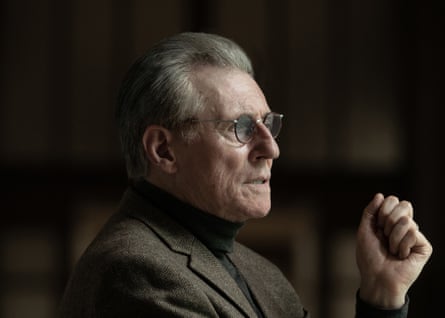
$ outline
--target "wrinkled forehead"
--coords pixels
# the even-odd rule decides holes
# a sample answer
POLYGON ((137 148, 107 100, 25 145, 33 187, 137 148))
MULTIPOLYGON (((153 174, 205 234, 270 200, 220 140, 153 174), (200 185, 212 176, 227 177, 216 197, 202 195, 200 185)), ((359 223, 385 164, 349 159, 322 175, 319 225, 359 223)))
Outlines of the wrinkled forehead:
POLYGON ((230 119, 235 118, 242 114, 248 114, 255 117, 262 116, 270 110, 264 95, 261 89, 253 78, 248 74, 237 69, 229 68, 220 68, 209 66, 204 66, 197 69, 194 75, 194 84, 199 93, 203 98, 204 106, 201 114, 202 118, 207 117, 226 118, 230 119))

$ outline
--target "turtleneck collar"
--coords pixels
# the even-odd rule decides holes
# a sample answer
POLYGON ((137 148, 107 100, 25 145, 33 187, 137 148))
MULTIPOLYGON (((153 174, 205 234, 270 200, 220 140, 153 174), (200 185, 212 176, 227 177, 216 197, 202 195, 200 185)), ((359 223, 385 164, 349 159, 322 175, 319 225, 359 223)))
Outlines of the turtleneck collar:
POLYGON ((151 202, 155 206, 169 215, 190 231, 215 254, 232 252, 236 235, 244 223, 236 223, 228 221, 205 212, 190 205, 180 200, 171 194, 159 188, 143 179, 139 179, 133 183, 133 189, 151 202))

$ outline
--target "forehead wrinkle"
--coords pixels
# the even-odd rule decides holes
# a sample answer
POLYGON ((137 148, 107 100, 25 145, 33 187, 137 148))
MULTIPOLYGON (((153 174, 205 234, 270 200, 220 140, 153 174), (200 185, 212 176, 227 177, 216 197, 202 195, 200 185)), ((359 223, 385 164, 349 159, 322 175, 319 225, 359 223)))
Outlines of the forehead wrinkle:
POLYGON ((207 116, 220 116, 231 119, 235 118, 243 114, 248 114, 254 117, 265 114, 266 112, 270 111, 262 91, 256 82, 250 75, 235 69, 200 66, 196 68, 194 73, 191 79, 198 92, 200 93, 206 103, 205 107, 207 116), (262 103, 260 110, 255 103, 262 103), (236 85, 233 84, 236 80, 236 85), (263 106, 266 106, 264 111, 263 106))

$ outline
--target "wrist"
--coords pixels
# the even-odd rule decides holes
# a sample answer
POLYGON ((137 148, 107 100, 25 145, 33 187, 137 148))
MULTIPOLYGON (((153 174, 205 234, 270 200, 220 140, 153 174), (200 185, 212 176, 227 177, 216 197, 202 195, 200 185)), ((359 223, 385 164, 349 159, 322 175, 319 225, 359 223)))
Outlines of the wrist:
POLYGON ((409 302, 410 302, 408 295, 406 296, 404 305, 400 308, 394 309, 383 309, 375 307, 362 300, 359 295, 360 290, 357 290, 356 297, 356 303, 355 307, 356 311, 356 317, 380 318, 385 317, 395 317, 404 318, 408 317, 409 302))
POLYGON ((374 288, 365 286, 360 286, 359 292, 359 296, 361 300, 377 308, 382 309, 397 309, 402 307, 405 303, 406 297, 406 293, 396 292, 379 287, 374 288))

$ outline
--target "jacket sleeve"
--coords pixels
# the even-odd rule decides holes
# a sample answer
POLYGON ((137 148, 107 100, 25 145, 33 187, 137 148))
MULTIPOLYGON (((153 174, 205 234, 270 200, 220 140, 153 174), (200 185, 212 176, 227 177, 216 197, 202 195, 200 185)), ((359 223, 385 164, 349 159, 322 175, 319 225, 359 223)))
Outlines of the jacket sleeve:
POLYGON ((405 303, 401 308, 392 310, 386 310, 377 308, 370 305, 360 299, 358 291, 356 294, 356 318, 406 318, 408 314, 409 300, 407 296, 405 303))

